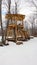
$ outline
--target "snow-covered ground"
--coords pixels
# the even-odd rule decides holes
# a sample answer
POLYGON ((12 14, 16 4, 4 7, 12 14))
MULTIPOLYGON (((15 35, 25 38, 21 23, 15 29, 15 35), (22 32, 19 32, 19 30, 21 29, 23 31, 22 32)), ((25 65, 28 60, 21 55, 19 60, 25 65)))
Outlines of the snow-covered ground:
POLYGON ((8 46, 0 47, 0 65, 37 65, 37 38, 34 38, 28 41, 23 42, 23 45, 16 45, 15 43, 11 42, 8 43, 11 45, 8 46))

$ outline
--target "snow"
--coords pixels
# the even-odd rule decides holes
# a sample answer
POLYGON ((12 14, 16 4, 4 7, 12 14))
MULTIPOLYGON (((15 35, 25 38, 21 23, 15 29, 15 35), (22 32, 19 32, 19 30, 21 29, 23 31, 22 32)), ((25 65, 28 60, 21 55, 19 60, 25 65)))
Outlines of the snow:
POLYGON ((0 65, 37 65, 37 38, 34 38, 28 41, 23 42, 23 44, 21 45, 17 45, 13 42, 9 42, 9 46, 6 46, 0 47, 0 65))

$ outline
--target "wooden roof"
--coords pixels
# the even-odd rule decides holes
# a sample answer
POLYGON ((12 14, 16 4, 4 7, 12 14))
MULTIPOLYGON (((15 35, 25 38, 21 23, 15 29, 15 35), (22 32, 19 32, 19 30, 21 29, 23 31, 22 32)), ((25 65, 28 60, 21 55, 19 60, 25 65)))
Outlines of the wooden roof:
POLYGON ((19 14, 6 14, 5 18, 14 20, 18 21, 22 21, 25 17, 25 15, 19 14))

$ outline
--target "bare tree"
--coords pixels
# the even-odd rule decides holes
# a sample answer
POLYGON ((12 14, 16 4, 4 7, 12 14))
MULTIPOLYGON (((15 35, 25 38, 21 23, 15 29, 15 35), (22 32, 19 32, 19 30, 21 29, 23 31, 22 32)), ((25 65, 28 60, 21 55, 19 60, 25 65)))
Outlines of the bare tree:
MULTIPOLYGON (((36 10, 34 13, 33 19, 34 21, 36 17, 37 19, 37 5, 34 0, 32 0, 33 5, 35 6, 36 10), (34 19, 35 14, 36 16, 34 19)), ((36 27, 33 29, 35 30, 34 33, 36 33, 36 27)))
MULTIPOLYGON (((1 23, 2 35, 2 43, 5 45, 9 45, 5 43, 7 42, 6 41, 7 29, 9 21, 8 19, 7 22, 5 29, 4 31, 3 24, 2 20, 1 18, 1 23)), ((3 4, 6 5, 8 8, 8 13, 9 15, 10 11, 11 0, 8 0, 8 6, 4 0, 3 4)), ((2 4, 2 2, 0 3, 2 4)))
MULTIPOLYGON (((36 15, 37 13, 37 6, 34 0, 32 0, 32 2, 36 8, 36 15)), ((36 1, 37 1, 37 0, 36 0, 36 1)))
POLYGON ((0 22, 1 20, 1 1, 3 0, 0 0, 0 22))
MULTIPOLYGON (((7 30, 9 24, 9 20, 8 18, 7 23, 5 31, 5 40, 6 42, 7 30)), ((8 0, 8 14, 10 14, 10 12, 11 0, 8 0)), ((7 5, 6 4, 6 6, 7 6, 7 5)))
MULTIPOLYGON (((1 22, 1 28, 3 32, 3 28, 2 28, 1 4, 2 4, 2 0, 0 0, 0 22, 1 22)), ((3 44, 1 43, 0 46, 3 46, 3 44)), ((2 33, 2 36, 3 36, 3 33, 2 33)), ((4 38, 2 37, 2 38, 4 38)))

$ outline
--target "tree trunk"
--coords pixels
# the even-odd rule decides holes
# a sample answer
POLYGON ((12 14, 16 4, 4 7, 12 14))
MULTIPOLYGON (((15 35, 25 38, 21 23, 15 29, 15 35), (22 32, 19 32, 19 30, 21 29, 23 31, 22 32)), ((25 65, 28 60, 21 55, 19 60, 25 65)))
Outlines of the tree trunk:
MULTIPOLYGON (((5 42, 6 42, 7 30, 9 24, 9 20, 7 20, 7 24, 5 32, 5 42)), ((11 0, 9 0, 8 3, 9 7, 8 10, 8 14, 10 14, 10 10, 11 0)))
POLYGON ((0 0, 0 16, 1 28, 2 32, 1 30, 2 36, 2 43, 4 39, 3 37, 4 36, 3 33, 2 21, 2 19, 1 8, 2 0, 0 0))

